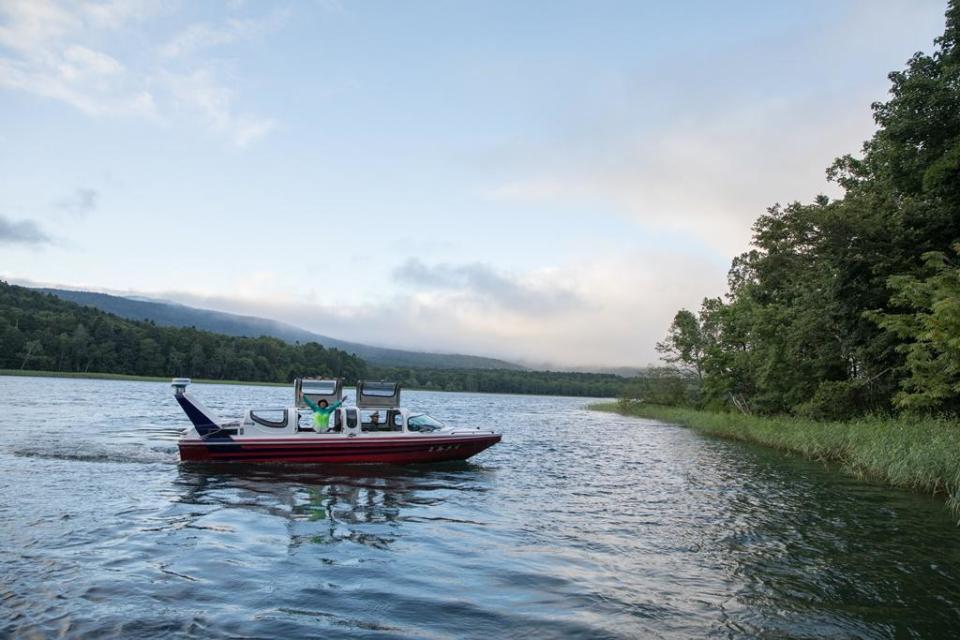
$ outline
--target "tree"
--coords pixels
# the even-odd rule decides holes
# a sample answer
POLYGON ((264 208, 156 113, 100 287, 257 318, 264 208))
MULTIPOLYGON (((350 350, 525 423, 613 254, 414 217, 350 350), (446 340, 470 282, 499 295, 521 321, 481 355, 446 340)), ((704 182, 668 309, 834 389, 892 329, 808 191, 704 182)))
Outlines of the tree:
POLYGON ((23 359, 20 368, 21 370, 25 369, 27 363, 32 359, 38 358, 43 355, 43 348, 40 340, 31 340, 26 342, 23 351, 19 354, 23 359))
POLYGON ((960 0, 950 0, 946 14, 946 27, 932 54, 916 53, 902 70, 890 74, 890 99, 871 105, 878 128, 858 157, 847 155, 835 160, 827 175, 844 189, 843 197, 832 201, 822 196, 809 203, 774 205, 753 226, 753 247, 732 261, 727 298, 706 301, 697 319, 686 309, 677 314, 667 339, 658 345, 670 363, 699 364, 707 404, 731 402, 761 413, 798 413, 820 418, 841 418, 899 407, 938 407, 960 412, 960 403, 947 397, 952 392, 950 344, 934 336, 936 327, 948 326, 952 308, 944 274, 932 281, 920 255, 944 256, 960 238, 960 0), (904 303, 912 313, 903 314, 904 303))
POLYGON ((695 404, 695 396, 697 392, 697 381, 691 379, 691 375, 673 367, 661 367, 648 369, 625 389, 621 395, 621 402, 641 401, 647 403, 669 406, 681 406, 695 404))
MULTIPOLYGON (((183 372, 183 368, 186 358, 183 353, 174 348, 169 353, 167 357, 167 363, 174 376, 181 376, 183 372)), ((249 379, 255 379, 255 374, 252 374, 249 379)))
POLYGON ((668 334, 665 340, 657 343, 656 348, 661 355, 661 359, 670 364, 679 364, 681 369, 696 375, 697 379, 702 382, 703 378, 703 363, 706 344, 699 320, 696 315, 686 309, 681 309, 675 316, 668 330, 668 334))
POLYGON ((88 361, 88 356, 91 345, 91 338, 87 329, 82 323, 78 323, 73 332, 71 338, 71 344, 73 355, 75 370, 79 370, 83 363, 88 361))
MULTIPOLYGON (((896 404, 902 408, 916 410, 946 410, 956 412, 960 407, 960 265, 950 261, 943 252, 930 252, 924 255, 924 262, 933 273, 923 280, 910 275, 892 277, 888 283, 894 291, 893 302, 913 311, 904 313, 873 313, 867 314, 885 329, 909 341, 899 346, 899 350, 906 354, 906 367, 910 374, 901 381, 902 390, 896 395, 896 404)), ((953 248, 960 255, 960 243, 953 248)))

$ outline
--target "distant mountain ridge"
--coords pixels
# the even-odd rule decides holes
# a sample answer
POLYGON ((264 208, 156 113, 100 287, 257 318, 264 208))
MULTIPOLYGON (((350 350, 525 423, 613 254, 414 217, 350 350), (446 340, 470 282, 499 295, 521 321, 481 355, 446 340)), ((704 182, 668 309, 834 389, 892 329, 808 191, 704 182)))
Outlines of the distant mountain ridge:
POLYGON ((40 290, 72 302, 92 307, 132 320, 148 320, 162 326, 190 327, 227 335, 251 337, 270 336, 292 343, 316 342, 326 347, 334 348, 356 354, 371 364, 389 367, 441 368, 446 369, 499 369, 522 370, 526 368, 517 364, 493 358, 460 354, 446 354, 411 351, 373 346, 340 340, 311 332, 295 326, 274 320, 197 308, 175 303, 138 298, 130 298, 95 292, 45 288, 40 290))

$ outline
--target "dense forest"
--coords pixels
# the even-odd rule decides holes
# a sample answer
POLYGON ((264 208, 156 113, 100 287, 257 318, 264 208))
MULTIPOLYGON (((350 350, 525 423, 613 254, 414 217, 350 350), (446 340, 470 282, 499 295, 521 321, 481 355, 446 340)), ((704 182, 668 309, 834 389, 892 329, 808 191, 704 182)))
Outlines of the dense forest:
POLYGON ((118 373, 157 376, 185 376, 201 378, 258 381, 287 382, 298 376, 341 376, 352 382, 366 374, 366 363, 358 357, 336 349, 327 349, 315 343, 292 345, 271 337, 248 338, 228 336, 190 328, 161 327, 149 322, 128 320, 93 308, 68 302, 49 294, 0 282, 0 368, 78 372, 118 373))
POLYGON ((726 297, 705 299, 699 311, 680 310, 658 348, 683 378, 662 377, 658 384, 632 389, 628 396, 659 395, 672 401, 716 408, 734 407, 746 413, 789 413, 817 418, 847 418, 867 413, 910 411, 956 415, 960 412, 960 123, 960 0, 948 4, 946 29, 931 55, 916 53, 903 70, 891 73, 890 99, 871 105, 878 129, 858 156, 844 155, 831 165, 826 175, 843 189, 843 196, 833 201, 822 195, 812 202, 773 206, 753 224, 753 248, 732 260, 726 297))
POLYGON ((621 395, 630 383, 630 379, 611 374, 599 374, 574 372, 528 371, 505 370, 398 368, 370 367, 370 377, 400 382, 404 387, 458 391, 497 393, 510 393, 612 398, 621 395))

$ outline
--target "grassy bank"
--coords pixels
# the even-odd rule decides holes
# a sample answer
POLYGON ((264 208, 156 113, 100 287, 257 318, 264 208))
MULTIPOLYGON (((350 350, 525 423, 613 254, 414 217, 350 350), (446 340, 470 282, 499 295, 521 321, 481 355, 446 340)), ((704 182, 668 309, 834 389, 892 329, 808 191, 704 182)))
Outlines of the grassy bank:
MULTIPOLYGON (((43 377, 93 379, 135 381, 170 382, 171 377, 161 377, 106 373, 86 372, 73 372, 39 371, 12 369, 0 369, 0 376, 43 377)), ((291 383, 257 382, 230 380, 219 380, 194 378, 193 382, 198 383, 267 386, 290 386, 291 383)))
POLYGON ((960 422, 929 418, 887 418, 873 417, 845 422, 822 422, 791 417, 759 417, 644 404, 620 402, 591 405, 592 409, 654 419, 686 426, 712 435, 756 443, 799 454, 813 459, 837 462, 848 472, 895 486, 944 495, 951 510, 960 516, 960 422))

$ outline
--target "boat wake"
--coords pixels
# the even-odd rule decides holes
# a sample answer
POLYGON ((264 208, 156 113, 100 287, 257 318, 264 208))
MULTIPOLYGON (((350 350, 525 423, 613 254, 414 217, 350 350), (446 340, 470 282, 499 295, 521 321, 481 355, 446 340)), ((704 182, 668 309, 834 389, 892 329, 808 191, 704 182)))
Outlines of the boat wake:
POLYGON ((94 463, 147 464, 178 464, 176 447, 142 447, 109 451, 98 450, 84 451, 70 450, 55 448, 32 448, 26 447, 12 450, 13 455, 20 457, 53 460, 94 463))

